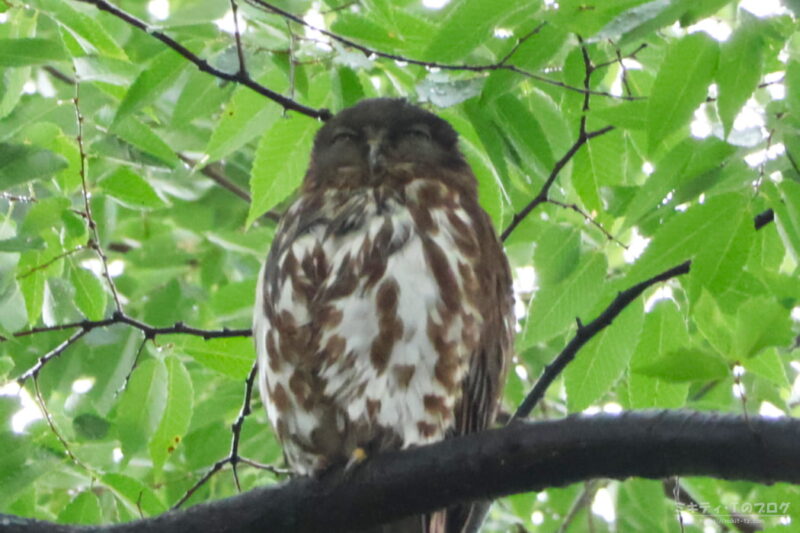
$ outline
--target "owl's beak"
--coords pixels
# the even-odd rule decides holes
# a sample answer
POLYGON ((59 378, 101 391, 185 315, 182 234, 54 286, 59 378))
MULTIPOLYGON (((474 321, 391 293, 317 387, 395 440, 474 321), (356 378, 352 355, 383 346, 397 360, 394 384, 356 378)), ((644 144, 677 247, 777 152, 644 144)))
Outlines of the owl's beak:
POLYGON ((368 161, 371 177, 376 178, 382 174, 385 169, 384 142, 383 134, 379 134, 374 137, 372 137, 367 140, 368 148, 368 161))

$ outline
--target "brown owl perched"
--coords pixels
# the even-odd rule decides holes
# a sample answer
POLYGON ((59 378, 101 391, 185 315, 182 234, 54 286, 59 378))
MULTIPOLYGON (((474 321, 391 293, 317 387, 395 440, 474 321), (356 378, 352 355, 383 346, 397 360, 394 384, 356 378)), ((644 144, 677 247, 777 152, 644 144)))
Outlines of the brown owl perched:
MULTIPOLYGON (((258 356, 260 393, 291 469, 300 474, 311 474, 388 449, 402 449, 484 429, 494 421, 512 348, 513 317, 510 269, 490 219, 478 203, 476 178, 457 147, 457 134, 446 121, 401 99, 369 99, 337 114, 317 133, 309 167, 299 195, 282 219, 259 279, 254 316, 254 335, 258 356)), ((381 531, 461 532, 471 509, 462 505, 426 518, 417 517, 387 526, 381 531)))

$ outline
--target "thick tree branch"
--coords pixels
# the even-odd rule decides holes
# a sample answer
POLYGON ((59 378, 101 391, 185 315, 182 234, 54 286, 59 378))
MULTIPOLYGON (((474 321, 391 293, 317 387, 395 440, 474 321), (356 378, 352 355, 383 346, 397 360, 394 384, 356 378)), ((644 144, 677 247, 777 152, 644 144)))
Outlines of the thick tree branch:
POLYGON ((282 484, 256 489, 238 496, 131 523, 104 527, 73 527, 0 515, 0 523, 8 533, 140 532, 138 533, 213 531, 217 533, 278 531, 309 532, 336 532, 351 531, 414 514, 428 512, 458 502, 497 497, 598 478, 622 479, 633 476, 658 479, 674 475, 703 476, 768 483, 781 482, 800 483, 800 421, 788 418, 780 419, 751 418, 749 422, 738 416, 682 411, 627 412, 621 415, 573 416, 560 420, 540 422, 518 422, 505 428, 453 439, 410 450, 377 455, 349 474, 330 473, 321 479, 299 478, 282 484))

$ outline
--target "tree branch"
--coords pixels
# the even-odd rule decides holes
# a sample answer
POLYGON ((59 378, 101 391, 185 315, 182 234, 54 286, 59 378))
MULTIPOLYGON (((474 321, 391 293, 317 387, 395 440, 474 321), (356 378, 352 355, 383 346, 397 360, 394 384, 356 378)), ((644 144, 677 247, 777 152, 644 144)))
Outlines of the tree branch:
POLYGON ((512 417, 510 422, 527 417, 555 379, 574 358, 579 350, 590 340, 601 331, 610 325, 617 316, 634 300, 649 287, 677 276, 689 273, 691 261, 687 261, 618 293, 614 300, 609 305, 599 316, 587 324, 579 323, 577 332, 561 353, 549 364, 545 366, 542 375, 520 405, 512 417))
POLYGON ((272 90, 258 83, 249 77, 247 72, 228 73, 211 66, 206 60, 199 57, 187 48, 164 33, 150 26, 143 21, 104 0, 75 0, 88 3, 151 35, 172 49, 197 66, 200 71, 208 73, 218 78, 243 85, 281 105, 286 110, 291 110, 318 120, 327 120, 332 116, 328 109, 316 109, 303 105, 272 90))
POLYGON ((69 526, 0 515, 6 533, 34 533, 135 532, 139 533, 213 531, 217 533, 278 531, 307 532, 344 532, 369 527, 405 516, 429 512, 459 502, 498 497, 599 478, 622 479, 633 476, 655 479, 676 475, 703 476, 768 483, 781 482, 800 483, 800 420, 754 417, 748 422, 741 417, 703 412, 671 411, 649 411, 597 416, 574 415, 562 420, 538 422, 518 422, 502 429, 487 431, 409 450, 378 455, 349 473, 331 472, 319 479, 299 478, 281 484, 259 488, 234 497, 135 522, 103 527, 69 526))

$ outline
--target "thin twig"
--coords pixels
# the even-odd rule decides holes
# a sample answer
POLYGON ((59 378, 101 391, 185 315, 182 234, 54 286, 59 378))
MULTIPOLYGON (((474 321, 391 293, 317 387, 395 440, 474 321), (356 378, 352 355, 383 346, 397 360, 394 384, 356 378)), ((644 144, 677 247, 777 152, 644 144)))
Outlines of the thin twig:
POLYGON ((230 451, 228 456, 215 462, 209 470, 173 505, 172 509, 176 509, 180 507, 203 485, 216 473, 220 471, 226 464, 231 464, 234 481, 238 491, 242 491, 238 475, 237 466, 238 462, 246 462, 239 455, 239 448, 241 433, 245 418, 251 413, 251 407, 252 393, 257 373, 257 363, 254 363, 245 381, 245 385, 244 396, 242 406, 238 415, 231 427, 232 438, 230 451))
MULTIPOLYGON (((199 169, 201 173, 225 189, 247 202, 251 202, 251 198, 248 192, 231 181, 227 177, 217 170, 211 165, 207 165, 199 169)), ((194 169, 199 162, 183 154, 177 153, 178 157, 187 164, 194 169)))
POLYGON ((80 245, 72 249, 64 252, 41 264, 35 266, 16 276, 17 280, 23 279, 38 271, 43 270, 60 260, 70 256, 76 253, 87 249, 85 245, 80 245))
POLYGON ((294 111, 312 118, 325 121, 331 117, 330 111, 326 109, 316 109, 303 105, 272 90, 262 85, 250 78, 248 73, 233 73, 225 72, 214 67, 178 42, 164 33, 156 29, 129 13, 111 4, 105 0, 78 0, 92 5, 147 33, 177 52, 196 66, 201 71, 212 75, 218 78, 240 84, 277 103, 285 109, 294 111))
POLYGON ((541 376, 515 412, 509 423, 513 422, 518 419, 527 417, 555 379, 574 358, 579 350, 602 330, 611 325, 614 319, 632 302, 648 288, 656 284, 689 272, 691 261, 687 261, 618 293, 615 298, 598 317, 587 324, 579 323, 574 337, 552 362, 545 366, 541 376))
POLYGON ((548 178, 537 196, 532 200, 518 213, 513 216, 512 220, 505 230, 501 233, 501 240, 505 241, 521 222, 539 205, 548 200, 548 192, 561 171, 575 155, 580 148, 589 140, 614 130, 614 126, 607 126, 598 130, 581 134, 573 145, 559 161, 554 166, 548 178))
POLYGON ((90 330, 83 328, 81 328, 51 351, 40 357, 34 365, 25 372, 17 379, 17 383, 21 386, 26 380, 32 377, 36 378, 43 367, 51 360, 59 356, 68 348, 89 332, 90 330))
POLYGON ((84 145, 83 130, 84 118, 80 109, 80 80, 76 70, 75 75, 75 95, 73 100, 77 123, 77 132, 76 139, 79 150, 81 187, 86 221, 89 231, 92 236, 87 244, 89 248, 93 249, 101 262, 103 273, 113 298, 117 312, 122 312, 122 307, 118 293, 108 268, 108 259, 101 246, 97 225, 92 214, 90 198, 88 187, 88 177, 87 158, 84 145))
POLYGON ((563 208, 571 210, 577 213, 583 217, 585 221, 596 227, 604 235, 608 241, 616 243, 624 249, 628 250, 628 246, 623 243, 611 234, 596 220, 574 203, 569 204, 548 198, 546 202, 563 208))
POLYGON ((235 37, 239 68, 238 74, 245 75, 247 74, 246 64, 241 39, 238 16, 238 5, 236 0, 230 0, 231 9, 234 21, 235 37))
POLYGON ((34 388, 34 394, 37 403, 46 421, 52 432, 60 442, 64 449, 66 454, 70 459, 74 463, 91 474, 92 472, 90 468, 77 458, 77 457, 72 451, 69 445, 56 426, 52 416, 41 393, 41 392, 38 380, 38 376, 34 376, 33 382, 34 388))
MULTIPOLYGON (((484 72, 503 70, 508 70, 537 81, 586 95, 586 89, 572 86, 562 82, 529 72, 517 66, 505 64, 506 57, 501 62, 481 65, 453 64, 419 60, 395 54, 379 51, 360 44, 352 40, 311 24, 307 22, 300 17, 263 0, 245 0, 250 4, 265 9, 326 36, 351 48, 358 50, 368 57, 377 57, 424 67, 428 69, 435 69, 455 71, 484 72)), ((597 91, 589 90, 589 94, 625 100, 637 100, 642 98, 614 95, 605 91, 597 91)), ((98 0, 80 0, 84 1, 100 1, 98 0)))
MULTIPOLYGON (((40 358, 35 365, 22 374, 17 380, 21 384, 29 378, 37 374, 45 364, 59 355, 83 336, 95 329, 110 326, 116 324, 126 324, 142 331, 145 335, 145 340, 151 340, 160 335, 173 334, 182 334, 201 337, 206 340, 214 338, 249 337, 253 332, 249 329, 241 329, 231 330, 226 327, 219 330, 207 330, 190 327, 181 322, 176 322, 173 326, 163 327, 154 327, 130 317, 121 312, 115 312, 111 318, 95 321, 88 320, 52 326, 39 327, 14 333, 13 337, 23 337, 45 332, 58 331, 79 328, 70 337, 55 348, 40 358)), ((4 337, 0 337, 0 342, 8 340, 4 337)))

